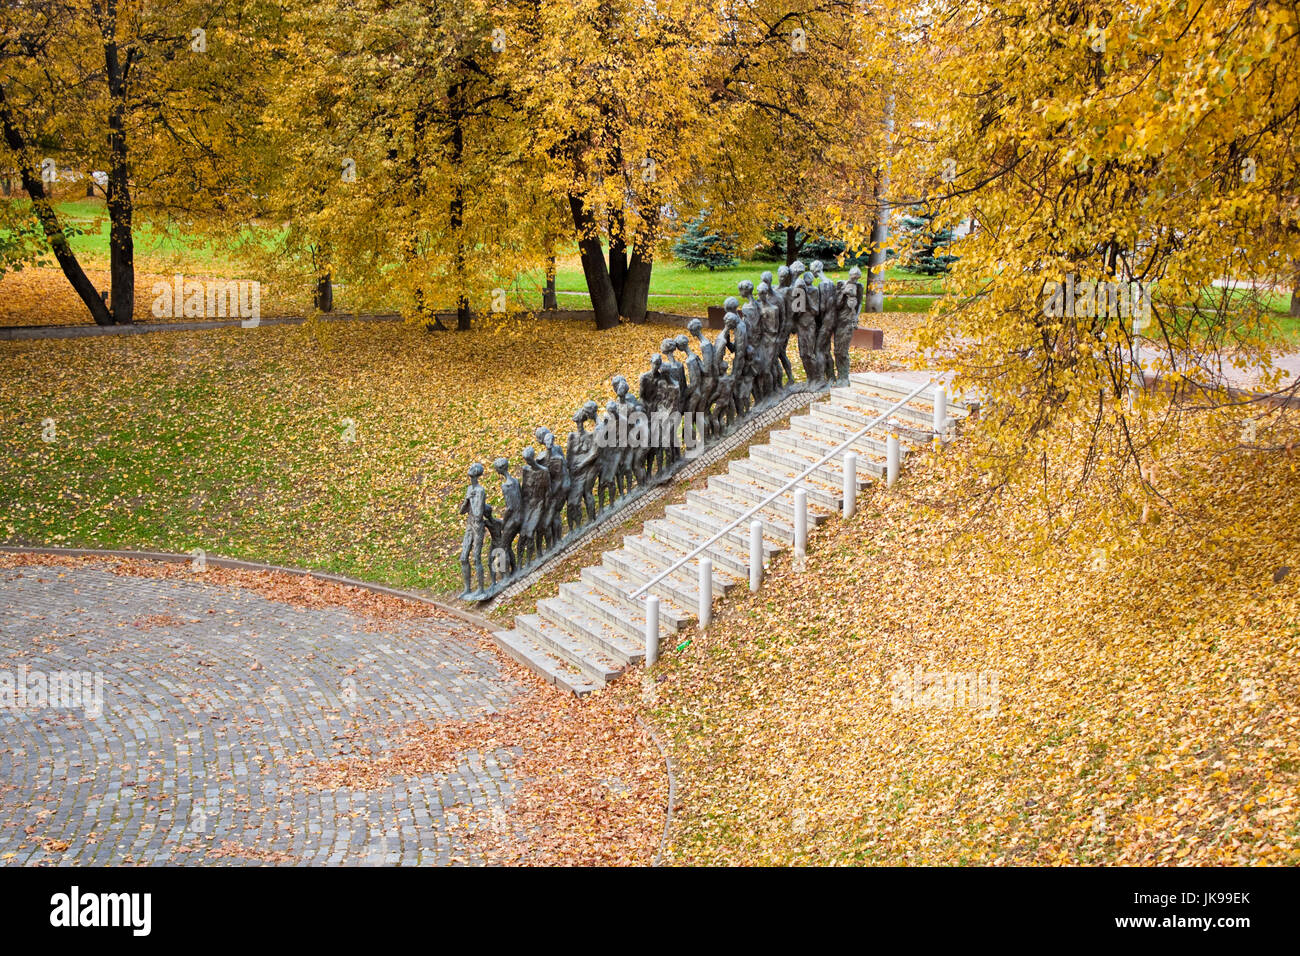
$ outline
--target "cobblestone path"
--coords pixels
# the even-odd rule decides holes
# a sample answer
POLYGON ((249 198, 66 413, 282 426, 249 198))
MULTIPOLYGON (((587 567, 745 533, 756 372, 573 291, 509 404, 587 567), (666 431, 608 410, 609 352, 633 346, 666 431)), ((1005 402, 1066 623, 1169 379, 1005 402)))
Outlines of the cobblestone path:
MULTIPOLYGON (((345 608, 300 608, 239 589, 186 580, 124 576, 93 567, 30 567, 0 570, 0 864, 246 863, 430 865, 479 862, 464 838, 467 817, 493 819, 511 798, 513 751, 467 752, 451 772, 394 780, 391 787, 368 791, 318 790, 304 784, 307 763, 350 752, 342 733, 358 718, 372 725, 475 716, 502 709, 522 689, 500 671, 496 657, 473 630, 442 618, 403 621, 367 631, 368 619, 345 608)), ((387 741, 370 737, 366 744, 380 750, 387 741)))

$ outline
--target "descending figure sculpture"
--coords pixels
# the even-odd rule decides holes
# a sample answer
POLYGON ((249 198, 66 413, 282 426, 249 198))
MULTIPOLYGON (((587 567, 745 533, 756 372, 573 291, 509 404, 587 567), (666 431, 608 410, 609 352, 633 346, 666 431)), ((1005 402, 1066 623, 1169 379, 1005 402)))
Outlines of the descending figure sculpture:
POLYGON ((476 462, 467 470, 470 482, 458 513, 467 515, 467 525, 463 540, 460 558, 465 595, 472 592, 472 567, 477 569, 478 590, 483 592, 486 588, 482 558, 482 550, 487 519, 490 515, 485 488, 478 482, 484 471, 483 465, 476 462))
POLYGON ((731 348, 735 330, 739 317, 734 311, 728 311, 724 316, 724 329, 720 331, 713 344, 714 351, 716 384, 713 411, 714 432, 719 435, 732 425, 736 415, 734 379, 727 361, 727 353, 731 348))
POLYGON ((563 537, 563 518, 562 511, 567 501, 570 489, 570 478, 567 467, 567 460, 556 439, 549 429, 538 428, 538 441, 544 445, 545 463, 550 475, 550 485, 544 520, 548 522, 546 536, 549 548, 554 548, 563 537))
POLYGON ((637 474, 639 482, 644 485, 653 477, 657 459, 654 441, 654 427, 651 417, 658 402, 657 393, 658 371, 662 358, 657 353, 651 356, 649 368, 639 378, 639 410, 641 417, 638 421, 638 437, 640 446, 638 455, 639 469, 637 474))
POLYGON ((518 561, 519 567, 524 567, 533 559, 539 557, 544 550, 544 541, 539 527, 549 492, 550 476, 549 469, 537 463, 535 450, 530 446, 523 450, 524 463, 521 476, 521 492, 523 512, 518 561))
POLYGON ((820 382, 822 376, 820 363, 816 350, 816 315, 817 309, 816 292, 812 286, 812 272, 805 272, 791 290, 792 319, 797 337, 801 362, 805 371, 807 382, 812 386, 820 382))
MULTIPOLYGON (((493 463, 493 469, 501 480, 501 489, 505 510, 502 516, 501 546, 505 549, 508 559, 508 573, 512 573, 519 567, 515 555, 515 540, 521 531, 523 514, 521 491, 519 483, 509 472, 509 464, 507 458, 499 457, 493 463)), ((498 545, 494 539, 494 549, 498 545)))
POLYGON ((598 456, 595 446, 595 432, 586 430, 585 423, 590 420, 594 426, 596 421, 597 407, 594 401, 588 401, 572 415, 577 430, 569 432, 566 449, 566 460, 570 481, 570 485, 566 503, 570 533, 583 523, 584 505, 587 521, 595 519, 595 505, 592 491, 596 478, 596 463, 598 456))
POLYGON ((635 476, 634 461, 637 451, 629 440, 629 432, 637 411, 637 402, 630 394, 630 387, 624 376, 616 375, 611 381, 617 397, 616 442, 620 452, 615 477, 618 492, 620 496, 632 491, 635 476))
POLYGON ((855 265, 848 273, 848 279, 839 284, 836 299, 836 315, 833 334, 834 360, 836 369, 836 379, 839 384, 846 386, 849 382, 849 354, 853 333, 858 324, 858 316, 864 302, 864 290, 859 280, 861 276, 861 269, 855 265))
POLYGON ((747 361, 745 367, 745 373, 750 386, 750 404, 755 404, 764 397, 763 386, 765 382, 762 373, 759 355, 764 351, 763 334, 760 321, 760 308, 756 300, 742 305, 740 312, 741 321, 738 325, 738 335, 744 334, 747 344, 747 361))
POLYGON ((597 512, 601 511, 612 505, 619 495, 618 484, 618 474, 623 452, 618 436, 619 403, 612 398, 605 407, 606 414, 597 429, 598 469, 596 492, 597 512))
POLYGON ((555 543, 552 537, 554 511, 557 504, 556 497, 556 476, 551 471, 548 436, 550 430, 539 426, 535 431, 535 439, 540 449, 540 466, 546 469, 550 475, 546 498, 543 503, 537 529, 537 534, 539 541, 539 553, 546 553, 555 543))
POLYGON ((713 345, 702 333, 703 323, 698 319, 692 319, 687 326, 688 331, 696 340, 699 357, 688 363, 697 378, 692 385, 692 402, 688 404, 688 410, 693 426, 697 425, 702 431, 697 436, 704 441, 713 436, 711 411, 717 386, 717 380, 714 359, 713 345))
POLYGON ((690 426, 686 419, 687 407, 691 399, 691 376, 688 372, 688 367, 693 356, 689 346, 690 338, 685 334, 680 334, 673 339, 678 357, 674 361, 679 383, 679 393, 677 410, 678 414, 673 421, 673 433, 675 457, 681 457, 687 441, 687 430, 690 426))
POLYGON ((748 410, 752 393, 752 373, 750 357, 750 327, 741 314, 736 313, 738 303, 735 297, 729 297, 725 304, 728 311, 724 317, 725 332, 727 349, 732 353, 731 370, 731 381, 732 401, 735 416, 742 415, 748 410))
POLYGON ((760 398, 766 398, 776 390, 779 380, 775 377, 779 372, 779 365, 776 360, 777 337, 780 323, 779 310, 769 284, 765 281, 758 286, 757 321, 757 333, 754 337, 754 374, 757 392, 760 398))
POLYGON ((734 413, 734 403, 732 389, 732 382, 727 361, 727 338, 731 333, 724 319, 724 326, 711 343, 712 358, 713 392, 709 407, 710 421, 710 430, 714 436, 720 436, 734 413))
POLYGON ((837 289, 835 283, 822 273, 821 262, 814 262, 812 269, 818 302, 817 321, 816 349, 823 379, 830 379, 834 373, 832 354, 832 339, 836 316, 836 301, 837 289))
POLYGON ((742 316, 744 316, 744 307, 754 302, 754 283, 749 280, 742 280, 737 287, 740 298, 737 311, 742 316))
POLYGON ((661 346, 663 354, 668 357, 667 362, 661 358, 653 364, 656 374, 656 402, 651 411, 651 438, 654 457, 657 463, 657 472, 669 468, 675 459, 674 439, 675 425, 680 419, 681 389, 678 371, 680 365, 671 359, 677 347, 674 339, 665 339, 661 346))
POLYGON ((502 519, 493 516, 490 502, 486 509, 485 522, 491 541, 489 552, 489 571, 491 583, 494 586, 503 578, 510 573, 513 560, 503 545, 504 531, 504 523, 502 519))
POLYGON ((779 310, 779 322, 775 355, 780 367, 775 373, 775 377, 779 383, 782 372, 787 386, 794 382, 792 368, 788 355, 788 343, 794 327, 790 306, 790 291, 793 277, 790 267, 782 266, 777 270, 778 284, 773 291, 779 310))

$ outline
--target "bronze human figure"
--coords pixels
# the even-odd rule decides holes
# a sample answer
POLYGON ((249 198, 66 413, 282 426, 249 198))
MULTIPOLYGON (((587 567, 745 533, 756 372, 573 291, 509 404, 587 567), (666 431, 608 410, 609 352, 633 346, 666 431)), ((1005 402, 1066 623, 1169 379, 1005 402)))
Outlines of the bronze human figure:
POLYGON ((478 482, 484 471, 483 465, 476 462, 467 470, 470 482, 458 512, 467 516, 467 526, 463 538, 460 560, 465 595, 472 593, 473 568, 477 570, 478 592, 486 589, 482 559, 482 552, 487 519, 490 514, 485 488, 478 482))
POLYGON ((817 385, 822 379, 821 365, 816 348, 817 329, 816 324, 817 305, 816 292, 812 285, 812 272, 805 272, 792 288, 790 297, 794 327, 796 332, 801 362, 809 385, 817 385))
POLYGON ((838 285, 836 301, 836 315, 833 334, 834 360, 836 369, 836 380, 841 385, 849 385, 849 356, 853 332, 858 327, 859 314, 863 306, 865 298, 863 286, 859 281, 861 274, 861 268, 855 266, 850 269, 847 280, 838 285))
POLYGON ((501 480, 501 489, 505 510, 501 518, 502 525, 501 542, 506 551, 509 563, 508 572, 512 574, 519 567, 515 553, 515 542, 520 533, 523 515, 522 500, 520 484, 509 472, 509 464, 507 458, 499 457, 493 463, 493 469, 501 480))
POLYGON ((522 456, 524 460, 520 482, 523 511, 523 520, 520 533, 519 566, 524 567, 532 560, 541 556, 545 549, 545 541, 540 525, 549 492, 550 476, 548 468, 536 462, 536 451, 530 446, 524 449, 522 456))

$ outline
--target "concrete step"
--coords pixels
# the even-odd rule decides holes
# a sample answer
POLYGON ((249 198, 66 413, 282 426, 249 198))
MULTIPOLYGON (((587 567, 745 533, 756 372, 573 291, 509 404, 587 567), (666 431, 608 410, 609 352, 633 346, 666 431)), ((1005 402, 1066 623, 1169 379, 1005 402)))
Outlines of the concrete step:
MULTIPOLYGON (((774 447, 818 458, 835 451, 842 442, 831 435, 796 425, 789 429, 770 433, 770 439, 774 447)), ((881 448, 877 450, 874 446, 874 440, 865 438, 853 444, 852 449, 859 457, 859 472, 865 468, 872 474, 882 473, 885 456, 884 442, 880 442, 881 448), (868 463, 880 461, 880 468, 869 467, 868 463)), ((844 451, 836 453, 836 462, 842 459, 844 451)), ((846 438, 853 433, 844 433, 846 438)), ((900 454, 905 450, 900 447, 900 454)))
POLYGON ((639 639, 631 637, 616 629, 594 613, 559 597, 540 600, 537 606, 539 616, 562 627, 583 641, 625 666, 638 663, 644 660, 644 645, 643 634, 639 639))
MULTIPOLYGON (((688 502, 717 516, 724 521, 730 521, 743 517, 753 506, 754 502, 743 501, 712 487, 708 490, 701 492, 692 491, 688 493, 688 502)), ((749 520, 756 518, 763 521, 764 533, 787 545, 794 545, 794 533, 792 519, 775 513, 770 509, 763 509, 745 522, 746 527, 749 520)))
MULTIPOLYGON (((774 492, 770 489, 749 479, 729 473, 710 477, 708 481, 708 489, 721 491, 730 496, 746 503, 750 507, 768 499, 774 492)), ((767 508, 774 512, 776 516, 792 526, 794 518, 794 490, 792 489, 773 498, 767 508)), ((823 521, 832 513, 827 509, 820 507, 814 502, 809 501, 807 510, 810 528, 823 521)))
MULTIPOLYGON (((791 465, 782 465, 757 459, 745 459, 731 462, 730 470, 733 475, 750 479, 775 491, 781 489, 801 472, 791 465)), ((842 489, 833 487, 810 476, 803 479, 795 486, 804 490, 809 503, 830 511, 839 512, 842 504, 842 489)))
MULTIPOLYGON (((648 533, 624 536, 624 546, 626 550, 639 555, 663 567, 671 566, 694 550, 675 543, 653 538, 648 533)), ((726 596, 736 587, 746 583, 747 578, 724 568, 714 559, 712 568, 714 597, 726 596)), ((690 559, 676 573, 697 577, 699 557, 711 557, 707 553, 690 559)))
MULTIPOLYGON (((616 601, 621 601, 630 606, 639 605, 645 596, 633 600, 630 595, 639 588, 639 584, 606 567, 590 567, 580 570, 580 580, 616 601)), ((695 620, 694 609, 697 601, 685 602, 674 600, 670 592, 656 589, 655 594, 660 600, 660 614, 661 620, 666 618, 672 630, 680 630, 695 620)))
MULTIPOLYGON (((825 452, 815 453, 795 445, 778 445, 774 444, 753 446, 750 450, 750 456, 754 458, 777 461, 787 461, 798 466, 802 470, 817 463, 826 453, 833 449, 833 445, 827 447, 825 452)), ((816 467, 812 473, 812 477, 829 484, 841 484, 843 480, 843 453, 816 467)), ((866 457, 858 452, 857 482, 859 493, 871 486, 872 480, 868 471, 863 466, 866 457)), ((883 469, 884 457, 881 461, 883 469)))
MULTIPOLYGON (((638 588, 655 579, 671 562, 661 564, 625 547, 616 551, 606 552, 602 558, 602 566, 620 575, 638 588)), ((656 582, 651 592, 662 598, 667 597, 683 608, 697 608, 699 592, 696 565, 692 561, 689 567, 674 572, 656 582)))
MULTIPOLYGON (((850 386, 868 393, 891 397, 892 401, 896 401, 906 396, 921 382, 920 378, 893 373, 864 372, 850 374, 850 386)), ((955 417, 967 417, 972 406, 978 407, 982 401, 976 390, 970 390, 965 394, 954 394, 949 388, 948 403, 950 413, 955 417), (958 407, 961 412, 952 412, 953 407, 958 407)), ((917 394, 916 399, 933 407, 934 395, 933 386, 917 394)))
MULTIPOLYGON (((844 424, 855 432, 872 424, 878 416, 874 411, 867 409, 856 409, 852 406, 836 403, 833 398, 831 402, 817 404, 812 407, 812 417, 844 424)), ((891 415, 886 421, 873 425, 871 434, 884 438, 892 431, 898 433, 901 439, 905 437, 913 444, 927 443, 933 435, 932 421, 928 418, 923 421, 891 415)))
POLYGON ((626 662, 616 660, 601 648, 570 632, 567 627, 536 614, 516 616, 515 621, 515 630, 523 633, 552 654, 561 658, 574 665, 600 683, 605 683, 617 676, 626 667, 626 662))
POLYGON ((886 419, 897 419, 913 427, 933 429, 933 405, 928 402, 924 408, 918 408, 914 403, 920 404, 916 398, 910 403, 899 408, 892 408, 897 399, 892 397, 872 395, 850 387, 833 388, 830 393, 830 406, 850 409, 863 417, 864 422, 872 420, 887 412, 886 419))
POLYGON ((595 679, 566 660, 560 658, 525 634, 517 630, 494 632, 493 637, 505 653, 554 685, 566 691, 582 696, 604 686, 604 682, 595 679))
MULTIPOLYGON (((645 619, 644 603, 641 599, 634 603, 614 597, 585 582, 561 584, 560 589, 560 598, 597 617, 631 639, 644 641, 645 619)), ((671 638, 678 630, 671 617, 661 613, 659 622, 661 638, 671 638)))
MULTIPOLYGON (((685 525, 665 519, 652 519, 645 524, 645 530, 651 539, 679 549, 684 553, 692 552, 712 536, 691 525, 685 525)), ((747 543, 744 550, 729 539, 721 539, 712 543, 703 553, 713 561, 715 568, 735 576, 742 581, 748 581, 748 556, 747 543)))
MULTIPOLYGON (((748 503, 751 508, 775 493, 772 489, 746 477, 728 474, 726 475, 715 475, 708 479, 708 488, 719 490, 748 503)), ((785 523, 794 525, 794 488, 781 493, 776 498, 772 498, 770 507, 785 518, 785 523)), ((814 501, 809 501, 809 527, 824 522, 831 514, 831 510, 821 506, 814 501)))
MULTIPOLYGON (((667 506, 665 513, 668 519, 685 525, 703 533, 710 537, 723 529, 729 522, 712 513, 688 504, 667 506)), ((748 555, 749 530, 748 523, 743 526, 738 525, 728 530, 722 540, 726 540, 744 549, 744 554, 748 555)), ((786 548, 785 543, 766 530, 763 537, 763 555, 765 562, 771 554, 779 553, 786 548)))
MULTIPOLYGON (((830 442, 829 448, 833 448, 855 436, 863 427, 838 417, 809 415, 796 417, 791 420, 792 427, 811 436, 819 436, 830 442)), ((914 441, 912 436, 916 434, 912 429, 886 428, 882 425, 882 429, 855 440, 852 447, 860 453, 870 453, 873 458, 883 459, 887 453, 887 438, 891 429, 899 435, 901 456, 905 457, 908 452, 928 444, 929 437, 914 441)))

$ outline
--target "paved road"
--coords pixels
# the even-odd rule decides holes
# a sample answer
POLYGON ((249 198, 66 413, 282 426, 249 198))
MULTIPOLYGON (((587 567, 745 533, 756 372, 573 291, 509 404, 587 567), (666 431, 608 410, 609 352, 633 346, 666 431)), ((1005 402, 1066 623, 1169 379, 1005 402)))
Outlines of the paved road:
MULTIPOLYGON (((500 672, 494 655, 467 629, 443 619, 406 620, 377 631, 369 620, 343 608, 302 609, 241 590, 193 581, 122 576, 92 567, 0 569, 0 864, 230 863, 435 864, 479 861, 462 838, 467 808, 476 807, 475 820, 498 818, 512 791, 512 751, 462 753, 452 772, 394 781, 390 787, 370 791, 318 790, 306 785, 307 762, 348 752, 349 741, 337 739, 356 716, 375 726, 412 720, 466 717, 502 709, 521 689, 500 672), (37 700, 42 677, 62 670, 89 674, 80 701, 65 680, 58 700, 37 700), (102 681, 102 714, 95 705, 96 674, 102 681), (27 700, 16 697, 20 677, 27 684, 27 700)), ((377 751, 386 740, 367 737, 377 751)))

